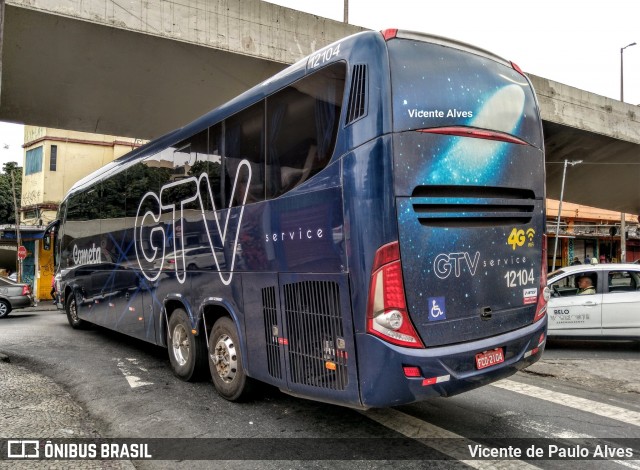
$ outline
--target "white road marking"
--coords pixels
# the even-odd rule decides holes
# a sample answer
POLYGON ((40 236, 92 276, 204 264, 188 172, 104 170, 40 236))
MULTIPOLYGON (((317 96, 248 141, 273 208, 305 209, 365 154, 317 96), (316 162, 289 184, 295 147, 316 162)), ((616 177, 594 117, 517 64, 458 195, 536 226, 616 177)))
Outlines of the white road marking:
POLYGON ((493 386, 531 397, 544 400, 565 406, 619 421, 636 426, 640 426, 640 413, 631 410, 567 394, 517 382, 510 380, 502 380, 490 384, 493 386))
POLYGON ((117 362, 117 366, 129 384, 132 389, 148 385, 153 385, 153 383, 144 381, 139 377, 133 374, 129 368, 129 366, 133 366, 137 368, 144 373, 147 370, 137 365, 137 359, 126 358, 130 365, 125 363, 122 359, 116 358, 115 359, 117 362))
POLYGON ((640 461, 634 460, 636 461, 631 461, 613 460, 613 462, 636 470, 640 469, 640 461))
POLYGON ((463 453, 470 446, 478 445, 476 442, 397 410, 389 409, 376 409, 360 412, 365 416, 379 423, 388 428, 413 439, 430 439, 428 446, 465 464, 477 469, 537 469, 538 467, 517 459, 507 460, 475 460, 465 459, 463 453), (462 441, 464 445, 460 446, 462 441))
MULTIPOLYGON (((552 424, 544 423, 530 419, 524 414, 512 411, 508 411, 497 415, 509 421, 509 425, 520 428, 529 432, 532 430, 543 436, 550 436, 561 440, 568 439, 589 439, 596 440, 597 438, 588 434, 578 433, 568 429, 560 428, 552 424)), ((622 461, 624 460, 610 460, 613 462, 636 470, 640 470, 640 461, 634 460, 622 461)))
MULTIPOLYGON (((466 458, 472 454, 464 452, 471 446, 476 446, 476 442, 402 412, 390 408, 364 411, 363 415, 393 430, 410 438, 430 440, 428 444, 431 448, 456 459, 476 469, 503 468, 539 468, 526 462, 514 459, 510 460, 475 460, 466 458)), ((544 400, 636 426, 640 426, 640 413, 611 405, 509 380, 501 380, 490 385, 514 392, 544 400)), ((532 429, 539 428, 544 430, 543 434, 561 439, 572 438, 583 438, 596 439, 598 438, 564 429, 550 429, 544 425, 536 426, 531 422, 527 425, 532 429)), ((640 470, 640 462, 636 460, 610 460, 616 463, 636 470, 640 470)), ((519 415, 514 412, 510 414, 519 415)))

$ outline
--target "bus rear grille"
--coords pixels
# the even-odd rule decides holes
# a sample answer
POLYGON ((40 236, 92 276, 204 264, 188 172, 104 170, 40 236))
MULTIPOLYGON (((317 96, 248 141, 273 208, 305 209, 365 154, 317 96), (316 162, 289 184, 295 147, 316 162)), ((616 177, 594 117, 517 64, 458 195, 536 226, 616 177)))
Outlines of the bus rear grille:
POLYGON ((266 349, 269 375, 280 380, 282 376, 280 349, 278 341, 279 331, 277 316, 276 294, 275 287, 262 288, 262 298, 264 325, 265 331, 266 349))
POLYGON ((347 125, 366 115, 367 102, 367 66, 363 64, 359 64, 354 66, 353 69, 347 113, 346 124, 347 125))
POLYGON ((421 225, 431 227, 454 228, 465 228, 528 224, 534 215, 535 204, 534 193, 529 190, 512 188, 476 187, 468 186, 419 186, 412 192, 412 205, 415 213, 421 225))
POLYGON ((342 317, 339 298, 339 288, 336 282, 322 281, 306 281, 283 285, 285 315, 288 335, 288 349, 290 368, 290 381, 294 383, 334 390, 344 390, 348 384, 347 365, 347 354, 343 334, 342 317))

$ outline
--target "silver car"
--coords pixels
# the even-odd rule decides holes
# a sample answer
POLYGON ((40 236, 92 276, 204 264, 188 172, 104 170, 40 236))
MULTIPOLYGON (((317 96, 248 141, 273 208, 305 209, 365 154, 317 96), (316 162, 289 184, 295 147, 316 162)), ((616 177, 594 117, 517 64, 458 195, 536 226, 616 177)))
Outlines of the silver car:
POLYGON ((0 276, 0 318, 6 317, 13 309, 33 306, 33 301, 29 285, 22 283, 18 283, 4 276, 0 276))
POLYGON ((548 304, 548 337, 576 337, 602 339, 631 339, 640 340, 640 264, 618 264, 579 265, 566 267, 552 273, 548 276, 548 285, 551 290, 551 297, 548 304))

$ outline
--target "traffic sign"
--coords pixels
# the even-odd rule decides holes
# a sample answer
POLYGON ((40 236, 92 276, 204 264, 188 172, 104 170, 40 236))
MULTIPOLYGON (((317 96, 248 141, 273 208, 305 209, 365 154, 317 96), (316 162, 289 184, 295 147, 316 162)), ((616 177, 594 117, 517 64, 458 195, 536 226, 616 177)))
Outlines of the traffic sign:
POLYGON ((19 246, 17 251, 17 255, 20 260, 24 260, 27 256, 27 250, 25 246, 19 246))

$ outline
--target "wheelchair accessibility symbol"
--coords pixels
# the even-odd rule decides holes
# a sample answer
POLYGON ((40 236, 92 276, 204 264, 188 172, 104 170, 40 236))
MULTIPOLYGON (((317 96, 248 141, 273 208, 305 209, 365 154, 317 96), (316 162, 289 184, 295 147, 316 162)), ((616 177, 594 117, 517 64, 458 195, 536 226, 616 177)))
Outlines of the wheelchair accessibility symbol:
POLYGON ((445 297, 429 297, 428 300, 428 306, 429 310, 428 319, 430 321, 437 321, 446 319, 445 297))

